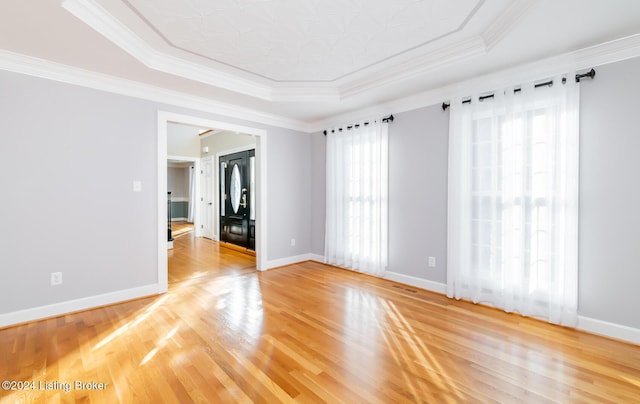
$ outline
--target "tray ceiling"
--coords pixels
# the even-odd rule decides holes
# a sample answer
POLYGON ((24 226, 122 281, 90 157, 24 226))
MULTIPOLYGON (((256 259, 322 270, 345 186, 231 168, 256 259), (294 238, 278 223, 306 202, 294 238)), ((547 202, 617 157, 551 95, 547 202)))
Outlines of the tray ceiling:
POLYGON ((476 91, 492 90, 499 86, 605 63, 640 56, 640 1, 636 0, 362 0, 52 0, 40 1, 0 0, 0 68, 207 111, 305 131, 362 117, 419 108, 476 91))
POLYGON ((136 14, 168 44, 174 48, 278 82, 306 81, 334 81, 389 59, 446 37, 463 29, 483 4, 485 0, 460 0, 453 2, 446 0, 407 0, 379 1, 372 7, 372 2, 360 0, 282 0, 260 1, 123 0, 136 14))

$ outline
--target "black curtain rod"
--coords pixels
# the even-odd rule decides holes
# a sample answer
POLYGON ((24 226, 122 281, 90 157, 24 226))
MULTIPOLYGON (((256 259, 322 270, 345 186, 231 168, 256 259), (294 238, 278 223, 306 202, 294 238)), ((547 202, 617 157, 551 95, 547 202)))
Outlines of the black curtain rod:
MULTIPOLYGON (((581 74, 575 74, 575 80, 578 84, 584 78, 594 79, 596 72, 592 67, 588 72, 581 74)), ((533 86, 536 88, 553 85, 553 79, 545 82, 537 83, 533 86)), ((488 94, 477 98, 481 102, 486 99, 493 98, 495 94, 488 94)), ((450 103, 443 102, 441 107, 443 111, 450 107, 450 103)), ((471 97, 462 101, 463 104, 471 103, 471 97)), ((514 93, 520 92, 523 89, 519 88, 514 88, 514 93)), ((566 77, 562 77, 562 83, 565 84, 566 82, 566 77)))
MULTIPOLYGON (((394 117, 395 116, 391 115, 390 116, 383 118, 382 117, 382 122, 392 122, 394 121, 394 117)), ((356 124, 354 125, 350 125, 346 127, 346 130, 350 130, 355 127, 355 128, 359 128, 360 124, 356 124)), ((341 132, 343 129, 341 126, 340 128, 331 130, 331 133, 335 133, 335 131, 341 132)), ((370 122, 367 121, 363 122, 364 127, 365 126, 369 124, 369 123, 370 122)), ((327 134, 327 130, 324 130, 323 133, 326 137, 327 134)))

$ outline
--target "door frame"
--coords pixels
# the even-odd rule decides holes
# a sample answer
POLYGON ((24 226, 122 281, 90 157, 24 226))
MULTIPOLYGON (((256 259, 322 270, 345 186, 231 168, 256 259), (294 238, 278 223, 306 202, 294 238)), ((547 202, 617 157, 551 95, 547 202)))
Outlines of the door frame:
MULTIPOLYGON (((214 172, 215 176, 214 185, 215 183, 214 196, 215 200, 214 207, 215 221, 214 219, 215 227, 214 233, 218 241, 220 238, 220 212, 221 208, 220 191, 220 164, 219 160, 221 156, 249 150, 257 149, 257 141, 255 145, 246 145, 231 149, 220 151, 215 154, 215 163, 214 172)), ((258 167, 256 167, 256 178, 258 174, 257 171, 258 167)), ((257 245, 257 238, 256 243, 257 245)))
POLYGON ((167 214, 166 194, 167 190, 167 129, 168 123, 175 123, 203 128, 220 129, 256 136, 256 161, 258 169, 256 173, 256 190, 257 194, 256 205, 256 268, 261 271, 267 269, 267 176, 267 130, 193 116, 158 110, 157 116, 157 236, 158 260, 157 264, 158 280, 158 293, 165 293, 168 289, 168 255, 166 242, 167 214))
MULTIPOLYGON (((200 184, 200 180, 199 175, 196 175, 195 180, 195 193, 194 198, 195 202, 194 209, 194 228, 195 236, 199 236, 199 224, 201 223, 200 214, 199 199, 201 195, 201 192, 199 188, 200 184)), ((177 161, 194 163, 194 168, 195 174, 199 172, 201 168, 200 163, 200 159, 195 157, 182 156, 174 155, 168 155, 166 160, 175 160, 177 161)))
MULTIPOLYGON (((200 191, 200 195, 202 199, 198 201, 198 205, 200 205, 201 219, 200 225, 203 225, 205 221, 204 216, 205 203, 204 196, 206 196, 204 190, 204 185, 205 183, 203 175, 205 173, 199 171, 198 176, 200 180, 199 186, 201 187, 200 191)), ((210 159, 212 162, 212 173, 211 173, 213 181, 212 188, 212 203, 216 204, 215 203, 215 188, 216 184, 215 179, 215 162, 213 156, 208 156, 200 158, 200 163, 201 171, 204 170, 205 160, 210 159)), ((212 239, 218 241, 219 239, 217 236, 215 229, 215 206, 212 206, 212 210, 211 214, 213 219, 211 224, 212 228, 212 239)), ((204 237, 204 228, 201 227, 199 235, 204 237)))

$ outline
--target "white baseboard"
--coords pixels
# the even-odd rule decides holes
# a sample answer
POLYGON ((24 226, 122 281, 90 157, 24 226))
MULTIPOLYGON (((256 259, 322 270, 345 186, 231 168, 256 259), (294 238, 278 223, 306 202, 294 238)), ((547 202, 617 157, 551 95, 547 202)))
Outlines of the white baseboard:
POLYGON ((389 271, 387 271, 384 276, 384 278, 397 282, 442 294, 446 294, 446 284, 441 283, 428 280, 407 275, 389 271))
MULTIPOLYGON (((640 329, 635 328, 581 316, 580 315, 577 329, 588 332, 640 345, 640 329)), ((384 278, 392 281, 446 295, 446 284, 399 273, 388 271, 384 274, 384 278)), ((273 268, 310 260, 324 263, 324 257, 316 254, 305 254, 301 255, 268 261, 268 268, 273 268)))
MULTIPOLYGON (((630 327, 587 317, 579 316, 577 329, 595 334, 628 342, 640 345, 640 329, 630 327)), ((446 284, 435 282, 398 273, 386 271, 385 278, 390 280, 442 294, 446 294, 446 284)))
POLYGON ((183 217, 178 217, 180 218, 171 218, 172 223, 174 221, 188 221, 188 219, 183 217))
POLYGON ((309 258, 309 260, 315 261, 320 263, 324 263, 324 256, 316 254, 307 254, 309 258))
POLYGON ((640 329, 630 327, 587 317, 579 316, 577 329, 604 336, 640 345, 640 329))
MULTIPOLYGON (((0 327, 4 327, 61 315, 152 295, 158 294, 159 286, 154 284, 78 299, 8 313, 0 314, 0 327)), ((599 335, 640 345, 640 329, 582 316, 579 316, 577 329, 599 335)), ((442 294, 446 294, 446 284, 432 281, 394 272, 387 271, 384 278, 397 282, 442 294)), ((289 265, 310 260, 322 263, 325 260, 323 256, 315 254, 304 254, 300 255, 273 260, 267 262, 267 269, 289 265)))
POLYGON ((158 294, 159 287, 158 283, 144 286, 77 299, 32 308, 8 313, 0 314, 0 327, 4 327, 8 326, 66 314, 98 307, 147 296, 158 294))
POLYGON ((321 256, 314 254, 309 253, 305 254, 267 261, 266 268, 264 269, 269 269, 284 266, 312 260, 314 261, 323 262, 324 258, 321 256))

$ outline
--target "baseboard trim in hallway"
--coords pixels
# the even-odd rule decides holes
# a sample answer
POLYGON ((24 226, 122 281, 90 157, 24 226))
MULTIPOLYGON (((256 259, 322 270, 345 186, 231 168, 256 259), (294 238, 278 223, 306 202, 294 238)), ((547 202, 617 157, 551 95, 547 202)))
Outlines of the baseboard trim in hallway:
POLYGON ((0 314, 0 328, 11 326, 37 320, 49 318, 118 303, 139 298, 158 294, 159 285, 153 284, 140 287, 123 290, 77 299, 36 307, 3 314, 0 314))

